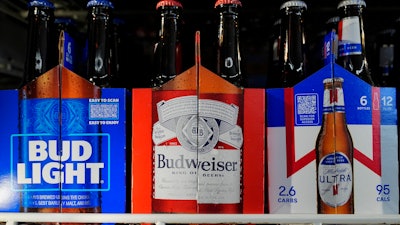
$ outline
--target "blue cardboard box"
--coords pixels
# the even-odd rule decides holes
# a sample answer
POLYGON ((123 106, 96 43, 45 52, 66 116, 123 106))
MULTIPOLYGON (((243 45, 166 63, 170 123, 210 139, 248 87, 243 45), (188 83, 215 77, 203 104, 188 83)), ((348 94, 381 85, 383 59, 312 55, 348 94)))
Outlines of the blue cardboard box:
POLYGON ((122 213, 126 212, 126 156, 128 135, 126 126, 128 94, 126 89, 112 88, 98 88, 66 68, 60 65, 42 75, 35 80, 19 90, 0 90, 0 104, 2 108, 0 115, 0 138, 1 154, 3 158, 0 168, 0 212, 79 212, 122 213))

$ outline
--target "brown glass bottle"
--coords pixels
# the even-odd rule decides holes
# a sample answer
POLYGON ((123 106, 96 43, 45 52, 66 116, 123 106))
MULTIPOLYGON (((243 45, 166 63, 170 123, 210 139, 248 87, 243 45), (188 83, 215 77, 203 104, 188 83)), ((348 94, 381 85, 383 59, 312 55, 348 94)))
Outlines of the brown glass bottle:
POLYGON ((337 7, 340 19, 339 23, 338 44, 338 55, 337 64, 343 67, 363 80, 373 86, 374 84, 369 67, 366 55, 364 26, 363 14, 366 4, 364 0, 342 0, 337 7))
POLYGON ((343 78, 337 78, 328 78, 324 80, 323 115, 321 128, 316 141, 317 163, 318 206, 318 213, 325 214, 353 214, 353 144, 351 136, 346 123, 343 87, 343 78))
POLYGON ((151 85, 153 87, 159 87, 175 77, 182 72, 182 46, 180 38, 181 32, 182 20, 181 16, 183 7, 179 1, 175 0, 162 0, 157 3, 156 8, 159 14, 160 22, 158 40, 155 46, 153 62, 154 70, 151 85))
POLYGON ((217 54, 217 74, 231 83, 238 87, 243 87, 245 79, 242 74, 241 67, 240 42, 239 44, 239 10, 242 5, 239 0, 217 0, 215 4, 215 8, 219 15, 218 39, 217 54))
POLYGON ((88 13, 87 22, 88 22, 87 27, 87 73, 86 75, 88 80, 97 86, 102 87, 109 87, 111 86, 113 66, 111 65, 112 61, 112 41, 113 11, 114 7, 111 1, 105 0, 90 0, 87 4, 88 13))
POLYGON ((279 57, 279 62, 281 70, 280 87, 291 87, 304 79, 307 75, 305 70, 306 68, 305 36, 304 27, 304 14, 307 9, 306 2, 294 0, 292 1, 287 1, 282 4, 280 8, 281 24, 281 33, 279 57))

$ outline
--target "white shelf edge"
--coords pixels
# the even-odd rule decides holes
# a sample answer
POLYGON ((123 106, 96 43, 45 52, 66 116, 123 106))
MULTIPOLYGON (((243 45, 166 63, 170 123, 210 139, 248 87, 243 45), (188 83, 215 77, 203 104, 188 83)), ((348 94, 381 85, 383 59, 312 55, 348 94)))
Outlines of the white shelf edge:
POLYGON ((18 222, 63 222, 86 223, 176 223, 180 223, 184 224, 191 223, 196 223, 200 224, 204 223, 211 224, 223 223, 254 224, 277 224, 297 223, 318 224, 332 224, 336 223, 345 224, 400 224, 400 214, 377 215, 367 214, 363 215, 353 214, 340 215, 336 214, 150 214, 108 213, 19 213, 0 213, 0 221, 9 224, 15 224, 18 222))

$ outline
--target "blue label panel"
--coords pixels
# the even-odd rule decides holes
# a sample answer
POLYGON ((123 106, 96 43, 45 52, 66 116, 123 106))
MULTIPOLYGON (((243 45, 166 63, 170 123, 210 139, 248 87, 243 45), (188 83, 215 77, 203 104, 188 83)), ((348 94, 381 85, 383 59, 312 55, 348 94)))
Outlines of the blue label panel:
POLYGON ((64 66, 70 70, 73 71, 75 71, 75 69, 77 62, 75 62, 76 58, 76 44, 74 39, 69 33, 65 32, 64 33, 64 47, 63 45, 64 51, 63 49, 64 55, 64 66))
POLYGON ((338 49, 339 55, 340 56, 352 55, 357 54, 362 54, 362 45, 358 43, 342 43, 341 45, 340 43, 338 49))
POLYGON ((17 180, 17 185, 13 190, 23 192, 23 207, 54 207, 58 201, 63 207, 96 207, 100 205, 100 191, 106 191, 110 189, 110 137, 108 133, 103 133, 99 124, 89 124, 88 112, 89 99, 44 99, 25 99, 20 101, 21 118, 20 134, 11 135, 13 145, 11 149, 12 155, 14 176, 17 180))
POLYGON ((308 125, 306 126, 314 125, 318 125, 319 123, 319 95, 316 93, 302 93, 300 94, 296 94, 295 97, 295 125, 308 125))

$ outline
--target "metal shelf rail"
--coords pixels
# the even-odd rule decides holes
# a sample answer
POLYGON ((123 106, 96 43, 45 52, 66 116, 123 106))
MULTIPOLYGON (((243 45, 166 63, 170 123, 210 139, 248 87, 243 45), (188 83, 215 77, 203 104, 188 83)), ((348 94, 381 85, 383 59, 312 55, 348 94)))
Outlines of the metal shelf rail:
POLYGON ((313 224, 317 225, 328 224, 400 224, 400 215, 396 214, 390 215, 372 215, 368 214, 362 215, 353 214, 349 215, 317 214, 137 214, 89 213, 86 214, 82 213, 0 213, 0 222, 4 222, 8 225, 16 225, 20 222, 53 222, 92 223, 116 223, 123 224, 150 223, 158 225, 162 225, 170 223, 177 224, 225 224, 229 223, 242 224, 313 224))

